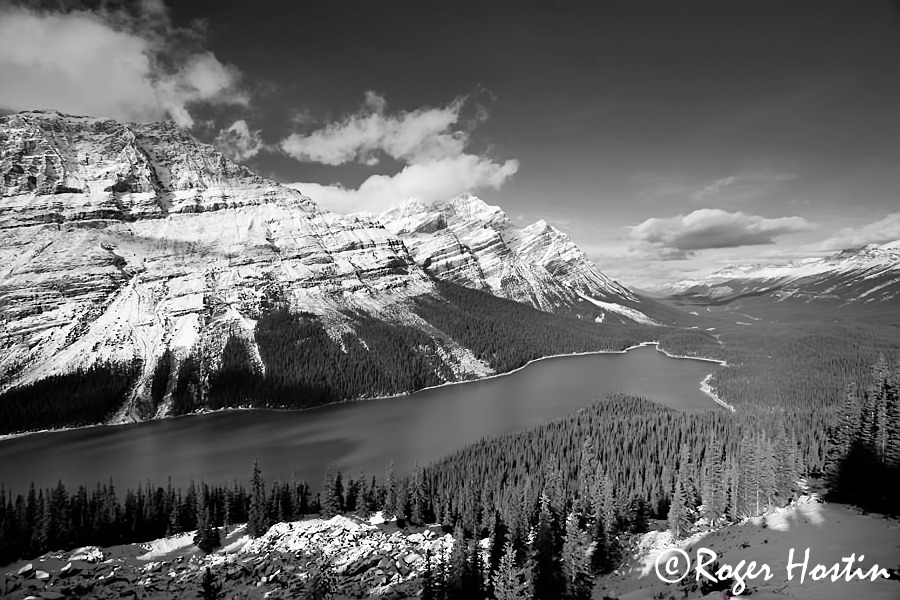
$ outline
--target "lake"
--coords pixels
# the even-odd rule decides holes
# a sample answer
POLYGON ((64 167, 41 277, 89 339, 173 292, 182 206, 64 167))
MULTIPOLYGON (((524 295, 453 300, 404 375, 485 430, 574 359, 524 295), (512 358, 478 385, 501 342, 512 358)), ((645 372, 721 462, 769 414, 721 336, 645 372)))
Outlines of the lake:
POLYGON ((360 471, 382 478, 392 458, 398 471, 410 470, 416 462, 423 465, 482 438, 527 428, 570 413, 616 391, 641 396, 681 410, 717 409, 718 405, 699 389, 702 378, 721 367, 709 361, 670 358, 648 345, 624 352, 556 357, 537 361, 511 374, 463 384, 448 385, 390 398, 344 403, 303 411, 243 410, 193 415, 122 426, 106 426, 33 434, 0 441, 0 481, 12 492, 24 492, 32 480, 39 487, 51 486, 61 479, 70 491, 82 483, 91 487, 111 477, 119 490, 148 481, 164 487, 170 475, 176 487, 186 486, 191 479, 215 483, 248 481, 256 458, 267 481, 305 479, 317 490, 328 462, 343 470, 346 476, 356 477, 360 471))

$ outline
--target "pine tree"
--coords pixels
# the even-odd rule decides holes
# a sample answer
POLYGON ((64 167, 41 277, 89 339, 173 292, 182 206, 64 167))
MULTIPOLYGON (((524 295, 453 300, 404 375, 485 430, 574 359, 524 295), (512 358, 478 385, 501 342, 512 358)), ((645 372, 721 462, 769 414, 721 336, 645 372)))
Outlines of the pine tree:
POLYGON ((437 600, 437 596, 435 582, 435 577, 433 559, 433 554, 430 547, 425 552, 425 564, 422 576, 422 589, 421 600, 437 600))
POLYGON ((676 538, 680 537, 687 531, 690 524, 689 511, 683 488, 682 479, 680 473, 676 479, 668 516, 669 527, 676 538))
POLYGON ((398 489, 395 472, 394 461, 391 459, 386 473, 385 482, 385 490, 386 494, 383 509, 384 518, 387 520, 401 516, 400 500, 398 496, 398 489))
POLYGON ((851 382, 847 385, 843 402, 832 425, 828 432, 826 456, 824 469, 829 479, 829 483, 834 484, 833 479, 841 462, 848 456, 852 442, 857 436, 860 426, 860 405, 855 384, 851 382))
POLYGON ((560 590, 564 589, 564 580, 559 559, 562 545, 556 513, 547 495, 542 494, 537 529, 532 548, 534 594, 536 598, 552 598, 559 595, 560 590))
POLYGON ((722 451, 722 445, 718 438, 714 437, 711 441, 704 456, 704 462, 701 486, 701 500, 704 507, 704 516, 713 526, 724 516, 727 503, 727 495, 726 476, 724 469, 722 451))
POLYGON ((492 573, 499 568, 500 562, 508 542, 507 537, 507 529, 503 521, 499 511, 494 511, 494 521, 491 532, 490 540, 491 544, 488 565, 488 570, 492 573))
POLYGON ((530 600, 532 596, 524 569, 518 568, 516 562, 516 552, 511 542, 507 542, 499 564, 492 577, 493 597, 497 600, 530 600))
POLYGON ((484 566, 481 552, 477 539, 470 544, 467 560, 467 567, 465 573, 464 586, 463 586, 465 598, 470 599, 481 598, 485 598, 484 566))
POLYGON ((587 553, 588 547, 585 536, 578 526, 578 518, 574 513, 570 513, 566 520, 565 533, 562 550, 562 569, 564 577, 565 589, 564 599, 569 600, 587 600, 591 597, 592 579, 590 560, 587 553))
POLYGON ((448 578, 446 587, 447 591, 447 597, 451 600, 467 600, 467 585, 470 581, 469 566, 468 545, 464 536, 464 531, 461 525, 457 525, 454 532, 453 539, 453 546, 450 553, 448 568, 448 578))
POLYGON ((195 545, 207 555, 222 544, 218 528, 214 527, 210 516, 209 497, 208 491, 205 490, 200 501, 201 505, 198 511, 198 519, 197 530, 193 539, 195 545))
POLYGON ((756 454, 758 462, 758 499, 756 513, 761 514, 774 505, 777 489, 777 463, 772 445, 763 430, 757 440, 757 449, 756 454))
POLYGON ((425 504, 426 500, 422 482, 422 472, 417 462, 413 472, 413 479, 409 490, 411 511, 410 512, 410 522, 417 525, 422 525, 426 522, 425 509, 425 504))
POLYGON ((201 588, 197 596, 203 600, 219 600, 222 596, 222 587, 217 578, 212 573, 210 568, 206 566, 201 582, 201 588))
POLYGON ((253 475, 252 473, 250 496, 250 504, 247 528, 248 534, 252 537, 259 537, 266 533, 269 527, 268 510, 265 492, 265 488, 258 462, 254 460, 253 475))
POLYGON ((340 472, 335 473, 332 467, 329 465, 326 470, 323 487, 322 512, 322 516, 327 519, 335 516, 341 513, 343 508, 343 489, 340 472))

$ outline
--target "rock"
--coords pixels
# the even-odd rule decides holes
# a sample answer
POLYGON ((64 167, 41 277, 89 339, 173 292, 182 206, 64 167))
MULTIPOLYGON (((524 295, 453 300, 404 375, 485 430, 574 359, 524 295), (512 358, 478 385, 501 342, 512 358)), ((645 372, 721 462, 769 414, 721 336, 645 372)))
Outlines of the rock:
POLYGON ((65 595, 59 592, 53 591, 45 591, 41 593, 41 598, 45 600, 63 600, 65 597, 65 595))
POLYGON ((50 575, 48 572, 41 570, 37 570, 34 574, 35 579, 42 581, 46 581, 50 579, 50 575))
POLYGON ((28 578, 34 573, 34 568, 33 563, 28 563, 19 569, 16 574, 20 576, 28 578))

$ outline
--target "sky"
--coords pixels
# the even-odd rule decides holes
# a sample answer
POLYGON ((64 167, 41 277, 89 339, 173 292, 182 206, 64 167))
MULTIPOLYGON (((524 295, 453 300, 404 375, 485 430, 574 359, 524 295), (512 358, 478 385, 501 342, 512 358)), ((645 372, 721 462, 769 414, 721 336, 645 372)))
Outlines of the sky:
POLYGON ((693 0, 623 1, 437 0, 85 0, 0 1, 0 111, 43 109, 136 121, 172 119, 259 174, 298 188, 322 206, 341 212, 380 212, 412 196, 431 203, 470 191, 505 210, 514 223, 525 225, 542 218, 569 234, 606 274, 644 290, 734 263, 786 261, 900 238, 900 3, 888 0, 693 0))

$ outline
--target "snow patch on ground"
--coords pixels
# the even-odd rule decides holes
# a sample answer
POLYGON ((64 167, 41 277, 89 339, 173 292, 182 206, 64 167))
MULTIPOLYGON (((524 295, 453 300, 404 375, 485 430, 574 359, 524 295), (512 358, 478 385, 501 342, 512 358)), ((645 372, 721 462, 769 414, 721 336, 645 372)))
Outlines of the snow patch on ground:
MULTIPOLYGON (((677 583, 666 584, 656 576, 656 561, 661 555, 665 561, 675 548, 686 551, 695 567, 698 549, 703 548, 716 552, 718 563, 736 566, 742 561, 757 561, 757 565, 769 565, 772 576, 767 582, 761 577, 746 580, 751 597, 758 600, 846 600, 850 599, 895 600, 900 596, 900 582, 880 578, 876 580, 832 581, 829 577, 819 581, 812 581, 808 574, 818 563, 830 567, 855 553, 857 561, 855 565, 865 572, 875 565, 885 568, 896 568, 900 561, 900 522, 875 514, 867 514, 846 505, 819 502, 815 496, 804 496, 787 507, 710 532, 697 534, 682 540, 674 540, 670 531, 655 531, 644 535, 639 541, 631 562, 617 574, 604 577, 599 581, 593 597, 598 600, 606 595, 625 600, 639 600, 655 598, 683 597, 677 583), (793 563, 802 563, 807 547, 810 557, 804 581, 800 582, 801 568, 793 569, 792 579, 788 579, 787 565, 791 549, 794 553, 793 563)), ((703 598, 720 600, 722 593, 717 592, 703 598)), ((700 597, 697 592, 688 598, 700 597)))
POLYGON ((590 302, 603 309, 620 314, 636 322, 649 325, 660 325, 660 324, 638 310, 618 304, 597 300, 586 295, 579 293, 582 298, 590 302))
POLYGON ((173 553, 181 551, 193 545, 193 539, 196 532, 192 531, 177 535, 158 539, 141 545, 146 551, 144 554, 137 556, 138 560, 143 560, 147 561, 165 558, 173 553))

